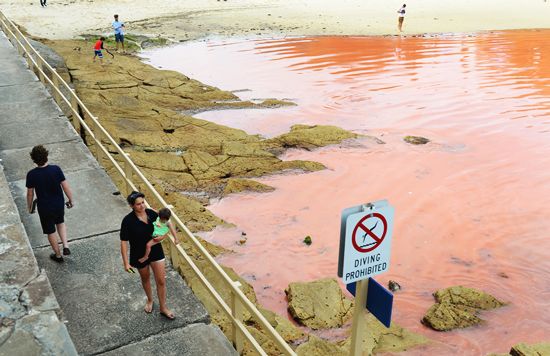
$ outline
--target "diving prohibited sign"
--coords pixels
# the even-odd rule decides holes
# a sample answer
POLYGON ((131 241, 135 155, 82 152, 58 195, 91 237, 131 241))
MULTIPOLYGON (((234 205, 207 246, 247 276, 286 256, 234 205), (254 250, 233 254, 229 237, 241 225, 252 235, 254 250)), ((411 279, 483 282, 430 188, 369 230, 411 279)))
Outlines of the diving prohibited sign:
POLYGON ((394 209, 386 200, 382 200, 345 209, 342 213, 341 223, 338 274, 345 284, 364 279, 386 272, 389 268, 391 249, 391 241, 393 226, 394 209))

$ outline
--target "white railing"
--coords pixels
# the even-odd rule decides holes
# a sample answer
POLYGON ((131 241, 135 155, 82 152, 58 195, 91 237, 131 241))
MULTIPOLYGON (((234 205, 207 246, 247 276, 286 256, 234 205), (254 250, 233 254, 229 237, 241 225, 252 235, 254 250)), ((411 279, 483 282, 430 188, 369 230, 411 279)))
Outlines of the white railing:
MULTIPOLYGON (((128 194, 139 187, 146 190, 149 197, 153 197, 157 207, 170 207, 165 201, 130 158, 99 122, 97 118, 90 112, 74 91, 31 45, 27 39, 15 25, 0 11, 0 26, 19 53, 25 57, 29 67, 45 85, 49 85, 53 93, 53 97, 57 104, 65 111, 67 116, 72 116, 72 124, 79 133, 84 133, 92 139, 86 143, 94 146, 92 152, 99 163, 106 161, 111 164, 122 178, 124 187, 122 187, 128 194), (122 167, 106 147, 103 142, 107 142, 122 162, 122 167)), ((245 341, 259 354, 263 356, 267 354, 247 329, 243 319, 245 312, 249 313, 265 334, 276 346, 282 355, 297 355, 240 289, 240 283, 231 279, 174 212, 173 218, 179 228, 191 244, 200 254, 209 267, 217 274, 223 285, 229 292, 229 304, 222 298, 216 289, 204 275, 181 245, 176 245, 170 236, 170 255, 172 262, 179 263, 182 259, 186 265, 194 274, 228 319, 232 326, 230 338, 239 354, 243 352, 245 341)))

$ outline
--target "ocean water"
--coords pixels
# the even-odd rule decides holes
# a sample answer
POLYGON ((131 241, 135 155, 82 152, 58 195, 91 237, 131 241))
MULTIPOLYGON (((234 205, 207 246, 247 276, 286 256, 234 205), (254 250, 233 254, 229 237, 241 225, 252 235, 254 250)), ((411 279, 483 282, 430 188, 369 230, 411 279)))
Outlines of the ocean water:
MULTIPOLYGON (((506 352, 516 342, 538 342, 550 340, 550 93, 550 30, 524 30, 414 37, 320 37, 261 40, 213 40, 188 43, 143 53, 147 61, 157 67, 176 70, 212 86, 234 91, 242 100, 272 98, 293 100, 298 106, 266 110, 225 110, 200 113, 198 117, 270 138, 288 131, 293 124, 332 125, 383 140, 385 145, 362 138, 310 151, 289 149, 281 158, 285 160, 300 159, 325 163, 327 170, 304 174, 290 172, 256 179, 277 189, 271 193, 243 193, 212 202, 209 209, 237 227, 204 233, 206 239, 237 251, 217 259, 235 269, 254 286, 260 302, 285 316, 287 307, 284 290, 290 282, 337 276, 340 213, 344 208, 385 198, 396 208, 390 271, 376 278, 385 285, 392 278, 404 287, 394 295, 394 322, 437 341, 432 345, 407 351, 409 355, 440 354, 482 355, 492 352, 506 352), (481 289, 510 304, 502 308, 481 313, 485 325, 444 333, 434 332, 418 322, 433 302, 432 292, 455 284, 481 289), (407 134, 430 138, 429 144, 415 147, 402 141, 407 134), (236 244, 244 230, 248 241, 243 246, 236 244), (313 237, 311 247, 301 242, 306 235, 313 237)), ((338 339, 338 331, 321 335, 338 339)))

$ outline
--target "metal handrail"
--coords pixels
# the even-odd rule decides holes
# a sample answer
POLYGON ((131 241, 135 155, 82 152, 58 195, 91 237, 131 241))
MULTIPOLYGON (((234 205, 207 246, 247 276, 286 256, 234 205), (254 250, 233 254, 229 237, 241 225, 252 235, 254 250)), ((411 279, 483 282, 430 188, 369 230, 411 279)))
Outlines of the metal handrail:
MULTIPOLYGON (((73 124, 89 134, 95 147, 95 157, 100 164, 104 157, 111 163, 126 185, 127 192, 138 189, 134 180, 136 176, 160 206, 170 207, 162 197, 125 152, 79 98, 75 92, 32 46, 27 39, 15 25, 0 11, 0 26, 19 53, 26 57, 29 68, 36 73, 41 81, 52 88, 54 99, 60 107, 63 102, 68 106, 68 111, 75 118, 73 124), (122 167, 104 144, 103 139, 109 144, 123 161, 122 167), (93 129, 86 123, 85 118, 91 122, 93 129), (44 68, 49 71, 50 77, 45 73, 44 68), (65 89, 68 95, 64 94, 61 89, 65 89)), ((174 237, 169 236, 171 254, 175 249, 221 309, 232 323, 232 341, 238 352, 242 353, 245 341, 249 343, 259 355, 268 355, 247 329, 243 319, 244 310, 248 311, 266 333, 268 338, 274 343, 283 355, 295 356, 296 354, 292 349, 240 289, 240 283, 232 280, 200 242, 185 225, 175 212, 172 216, 176 224, 192 244, 199 252, 209 266, 216 272, 230 292, 231 305, 227 304, 181 245, 175 245, 174 237)))

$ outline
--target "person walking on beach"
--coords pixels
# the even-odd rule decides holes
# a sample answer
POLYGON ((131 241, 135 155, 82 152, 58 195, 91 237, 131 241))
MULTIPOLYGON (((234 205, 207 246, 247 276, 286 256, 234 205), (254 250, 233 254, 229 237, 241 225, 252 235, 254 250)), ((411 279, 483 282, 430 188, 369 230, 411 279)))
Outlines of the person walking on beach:
POLYGON ((40 0, 40 3, 42 7, 46 7, 47 6, 46 1, 47 0, 40 0))
POLYGON ((406 4, 403 4, 401 8, 396 12, 400 15, 398 15, 398 28, 399 32, 402 32, 402 28, 406 11, 406 4))
POLYGON ((137 268, 141 279, 141 283, 147 299, 144 309, 145 313, 151 313, 153 309, 153 299, 150 278, 150 272, 152 269, 154 275, 159 303, 159 310, 161 315, 170 320, 176 319, 174 313, 168 309, 166 303, 165 258, 161 244, 152 244, 148 259, 143 262, 139 262, 140 258, 145 255, 148 241, 151 240, 154 230, 154 223, 159 216, 154 210, 148 209, 146 207, 143 193, 134 191, 127 196, 127 201, 132 210, 129 214, 124 217, 121 224, 120 235, 121 244, 120 247, 124 268, 127 272, 134 273, 133 268, 137 268), (129 257, 128 254, 128 243, 129 245, 129 257))
POLYGON ((36 203, 39 217, 43 232, 47 236, 54 253, 50 255, 51 259, 57 262, 63 262, 63 258, 58 244, 57 235, 58 233, 63 245, 63 255, 70 255, 67 237, 66 226, 64 222, 64 205, 68 208, 73 208, 73 203, 72 192, 60 167, 56 165, 48 165, 48 151, 43 145, 36 145, 30 153, 31 159, 38 166, 28 172, 26 177, 27 197, 27 205, 29 213, 34 213, 34 193, 37 197, 36 203), (67 203, 64 202, 63 191, 68 199, 67 203))
POLYGON ((123 31, 125 27, 124 23, 120 22, 119 19, 118 14, 114 14, 114 20, 112 24, 112 26, 114 30, 116 46, 116 50, 118 51, 119 50, 119 46, 123 47, 122 48, 123 53, 125 53, 124 40, 124 31, 123 31))

